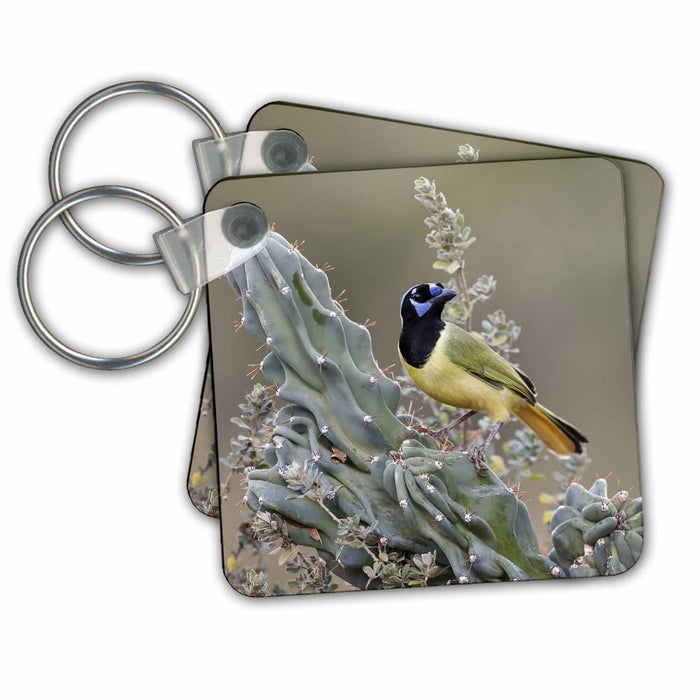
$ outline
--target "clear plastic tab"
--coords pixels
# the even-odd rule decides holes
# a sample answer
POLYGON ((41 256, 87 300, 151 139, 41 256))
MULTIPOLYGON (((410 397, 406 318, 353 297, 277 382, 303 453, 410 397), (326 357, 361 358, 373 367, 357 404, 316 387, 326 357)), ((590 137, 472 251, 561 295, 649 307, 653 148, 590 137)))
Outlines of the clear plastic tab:
MULTIPOLYGON (((210 212, 185 221, 185 225, 156 233, 154 239, 179 291, 188 293, 227 273, 255 255, 265 247, 270 233, 267 218, 261 209, 252 204, 242 203, 229 208, 210 212)), ((281 129, 273 131, 245 132, 227 135, 224 139, 210 138, 194 141, 193 146, 196 163, 204 194, 223 178, 247 175, 276 174, 313 171, 305 141, 294 131, 281 129)))
POLYGON ((247 203, 242 203, 223 209, 212 211, 185 221, 185 225, 155 233, 154 240, 179 291, 188 293, 223 275, 247 261, 265 248, 270 237, 270 227, 265 213, 257 206, 247 203))
POLYGON ((272 131, 245 132, 228 135, 225 139, 206 138, 192 142, 201 185, 205 194, 218 182, 224 178, 245 175, 280 174, 315 170, 309 162, 308 150, 304 141, 296 132, 284 129, 272 131))

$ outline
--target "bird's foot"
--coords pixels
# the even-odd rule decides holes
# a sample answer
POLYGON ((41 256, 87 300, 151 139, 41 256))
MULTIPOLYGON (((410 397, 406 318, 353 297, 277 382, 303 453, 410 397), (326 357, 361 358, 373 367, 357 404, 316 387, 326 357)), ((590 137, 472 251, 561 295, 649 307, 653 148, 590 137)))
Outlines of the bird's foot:
POLYGON ((484 444, 477 445, 473 443, 467 452, 467 458, 474 464, 478 474, 482 475, 486 473, 488 465, 485 459, 485 454, 487 446, 484 444))

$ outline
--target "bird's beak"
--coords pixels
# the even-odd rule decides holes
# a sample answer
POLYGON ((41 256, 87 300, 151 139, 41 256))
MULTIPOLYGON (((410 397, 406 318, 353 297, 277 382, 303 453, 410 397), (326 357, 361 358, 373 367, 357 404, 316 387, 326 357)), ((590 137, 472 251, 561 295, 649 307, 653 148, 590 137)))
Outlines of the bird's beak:
POLYGON ((445 304, 456 296, 457 296, 457 292, 451 289, 442 289, 439 294, 433 297, 430 301, 431 304, 434 305, 438 304, 443 305, 445 304))

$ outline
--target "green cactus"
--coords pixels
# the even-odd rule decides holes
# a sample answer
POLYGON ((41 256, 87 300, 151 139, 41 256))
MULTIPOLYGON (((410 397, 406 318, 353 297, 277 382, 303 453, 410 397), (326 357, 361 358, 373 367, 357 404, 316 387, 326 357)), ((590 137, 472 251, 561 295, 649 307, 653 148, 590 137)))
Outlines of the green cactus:
POLYGON ((576 482, 567 488, 565 503, 554 512, 551 522, 553 548, 548 556, 557 563, 560 575, 574 577, 608 576, 623 573, 637 562, 641 555, 643 544, 643 515, 641 498, 631 499, 626 491, 620 491, 611 498, 607 497, 607 481, 601 478, 595 481, 589 491, 576 482))
POLYGON ((288 536, 297 545, 315 548, 332 571, 358 588, 377 586, 391 577, 378 574, 384 565, 406 570, 407 584, 508 580, 551 577, 556 564, 541 554, 525 504, 490 470, 477 470, 462 452, 443 452, 432 438, 412 430, 410 417, 397 415, 401 388, 380 370, 372 354, 370 334, 365 326, 352 322, 331 295, 327 277, 283 238, 275 233, 265 250, 227 276, 244 302, 244 327, 265 339, 269 352, 259 366, 264 375, 278 387, 277 394, 286 404, 276 415, 274 434, 264 453, 264 464, 246 470, 247 486, 246 502, 254 512, 273 513, 284 519, 288 536), (418 556, 435 552, 435 561, 418 556))

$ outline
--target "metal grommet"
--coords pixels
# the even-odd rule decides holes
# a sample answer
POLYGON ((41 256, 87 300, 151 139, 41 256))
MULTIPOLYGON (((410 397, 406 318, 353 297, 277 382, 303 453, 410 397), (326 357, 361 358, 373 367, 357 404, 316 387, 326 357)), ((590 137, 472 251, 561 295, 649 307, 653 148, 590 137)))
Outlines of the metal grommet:
MULTIPOLYGON (((61 183, 60 169, 63 153, 67 139, 80 120, 96 107, 116 97, 131 94, 147 94, 161 96, 174 100, 190 109, 205 123, 215 139, 224 139, 226 135, 220 123, 210 111, 198 100, 184 91, 163 83, 147 81, 130 81, 107 87, 93 94, 74 109, 59 129, 51 150, 49 165, 49 187, 54 204, 64 199, 61 183)), ((60 215, 63 223, 70 233, 83 245, 96 254, 113 262, 132 265, 148 265, 159 264, 163 262, 159 253, 132 253, 110 247, 99 242, 84 230, 68 210, 60 215)))
POLYGON ((173 346, 182 336, 192 322, 201 298, 202 290, 198 288, 190 292, 186 308, 174 328, 163 338, 152 346, 138 353, 122 357, 108 358, 87 355, 68 346, 53 335, 44 324, 38 315, 31 297, 28 274, 33 252, 40 237, 49 224, 76 205, 90 200, 111 197, 131 200, 146 205, 160 214, 173 226, 181 226, 185 223, 170 207, 157 198, 139 190, 123 186, 103 185, 84 189, 71 194, 57 202, 43 213, 33 226, 23 244, 18 263, 18 291, 23 311, 33 330, 48 347, 65 359, 85 367, 96 369, 123 369, 140 365, 156 358, 173 346))
POLYGON ((221 220, 221 228, 224 236, 234 247, 242 249, 249 248, 258 244, 264 239, 269 229, 269 222, 263 210, 251 203, 243 202, 226 209, 221 220))
POLYGON ((261 146, 261 157, 271 173, 289 173, 298 171, 308 160, 309 156, 306 143, 302 137, 294 131, 286 129, 271 131, 265 138, 261 146))

